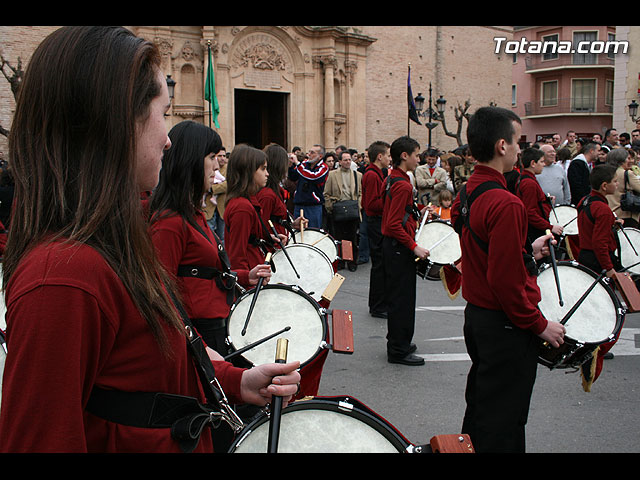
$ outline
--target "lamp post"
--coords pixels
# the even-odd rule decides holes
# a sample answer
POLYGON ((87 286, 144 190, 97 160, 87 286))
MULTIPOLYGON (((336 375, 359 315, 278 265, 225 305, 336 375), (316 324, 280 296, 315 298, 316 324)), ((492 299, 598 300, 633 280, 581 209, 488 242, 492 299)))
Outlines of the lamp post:
POLYGON ((174 97, 175 89, 176 82, 171 78, 171 74, 166 76, 166 81, 168 89, 168 93, 171 101, 174 97))
POLYGON ((433 111, 432 88, 431 82, 429 85, 429 102, 428 107, 424 112, 423 110, 425 99, 419 92, 418 95, 414 100, 416 108, 417 115, 424 118, 428 118, 428 122, 424 125, 428 128, 428 147, 431 148, 432 138, 432 130, 438 125, 437 121, 442 119, 445 109, 446 101, 441 95, 436 102, 437 111, 433 111), (436 119, 436 122, 432 121, 436 119))
POLYGON ((633 122, 635 122, 639 119, 636 116, 638 111, 638 107, 639 105, 634 99, 628 106, 628 108, 629 114, 633 122))

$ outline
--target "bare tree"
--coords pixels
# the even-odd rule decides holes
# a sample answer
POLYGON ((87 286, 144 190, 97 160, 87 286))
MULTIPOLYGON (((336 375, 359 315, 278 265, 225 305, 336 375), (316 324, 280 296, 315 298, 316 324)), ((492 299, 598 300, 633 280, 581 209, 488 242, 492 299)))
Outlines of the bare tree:
MULTIPOLYGON (((20 57, 18 58, 16 67, 12 66, 0 53, 0 70, 10 85, 14 99, 17 99, 24 75, 24 71, 22 65, 22 61, 20 57)), ((10 132, 0 124, 0 133, 6 137, 10 132)))
POLYGON ((471 115, 468 112, 471 105, 470 100, 466 100, 463 107, 459 103, 454 109, 454 116, 457 123, 457 129, 455 132, 451 132, 447 129, 445 115, 441 114, 440 118, 444 131, 446 135, 456 139, 458 146, 465 144, 462 140, 462 130, 464 119, 468 121, 471 115))

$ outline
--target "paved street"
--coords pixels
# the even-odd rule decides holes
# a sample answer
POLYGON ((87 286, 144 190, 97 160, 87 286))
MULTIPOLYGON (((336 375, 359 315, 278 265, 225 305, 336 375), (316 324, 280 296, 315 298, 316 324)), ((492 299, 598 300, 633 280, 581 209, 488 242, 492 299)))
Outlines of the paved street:
MULTIPOLYGON (((465 406, 464 391, 467 372, 470 365, 462 336, 464 299, 460 296, 453 301, 448 297, 440 281, 418 279, 418 299, 416 307, 416 331, 414 340, 426 362, 425 366, 411 367, 387 363, 385 351, 386 321, 368 316, 367 297, 370 264, 363 264, 355 272, 339 271, 346 279, 330 307, 353 311, 355 352, 350 355, 330 353, 326 362, 320 388, 320 395, 350 395, 368 406, 392 424, 412 443, 427 443, 433 435, 459 433, 465 406)), ((640 403, 640 313, 627 314, 620 339, 612 351, 616 357, 605 361, 604 370, 589 392, 583 390, 580 374, 569 369, 550 369, 539 364, 527 429, 527 452, 535 453, 640 452, 640 416, 638 412, 640 403)))

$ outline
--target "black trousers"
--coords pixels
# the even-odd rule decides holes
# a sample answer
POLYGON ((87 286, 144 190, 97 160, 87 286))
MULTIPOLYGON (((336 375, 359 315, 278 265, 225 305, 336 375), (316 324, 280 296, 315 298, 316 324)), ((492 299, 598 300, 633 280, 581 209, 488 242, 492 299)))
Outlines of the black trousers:
POLYGON ((416 271, 415 256, 411 250, 389 237, 383 236, 383 257, 385 281, 385 299, 387 306, 387 323, 388 327, 387 340, 387 355, 395 357, 405 357, 409 352, 410 344, 413 338, 415 327, 416 279, 416 271))
POLYGON ((368 306, 371 313, 378 313, 387 312, 387 307, 385 301, 385 277, 383 259, 383 247, 382 242, 383 238, 381 230, 381 216, 367 216, 367 232, 371 264, 369 286, 368 306))
POLYGON ((346 240, 352 242, 353 250, 353 261, 349 261, 348 263, 357 265, 358 253, 358 242, 357 235, 360 222, 358 219, 346 221, 336 221, 334 218, 332 226, 333 230, 333 235, 336 240, 346 240))
POLYGON ((465 396, 467 404, 461 432, 469 435, 477 453, 521 453, 525 452, 525 427, 528 417, 530 402, 537 371, 537 361, 540 344, 539 337, 532 333, 514 326, 503 312, 484 309, 468 303, 465 312, 464 335, 468 353, 471 358, 472 365, 468 375, 465 396))

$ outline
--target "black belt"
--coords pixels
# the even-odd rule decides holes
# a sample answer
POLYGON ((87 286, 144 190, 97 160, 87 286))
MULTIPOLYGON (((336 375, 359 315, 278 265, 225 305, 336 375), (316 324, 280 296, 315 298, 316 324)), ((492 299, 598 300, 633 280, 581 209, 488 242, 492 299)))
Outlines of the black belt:
POLYGON ((230 307, 235 301, 235 289, 237 281, 237 276, 235 272, 230 272, 222 271, 213 267, 194 265, 179 265, 177 271, 177 276, 180 277, 196 278, 210 280, 214 279, 219 289, 227 292, 227 303, 230 307))
POLYGON ((214 428, 218 427, 221 421, 218 410, 206 405, 201 404, 196 398, 172 394, 151 392, 128 392, 116 390, 107 390, 94 386, 86 408, 88 412, 98 417, 114 423, 141 428, 171 428, 171 438, 177 441, 183 451, 188 454, 195 449, 199 441, 201 434, 205 427, 209 426, 214 428))

